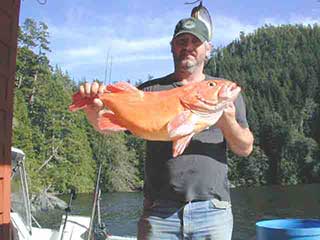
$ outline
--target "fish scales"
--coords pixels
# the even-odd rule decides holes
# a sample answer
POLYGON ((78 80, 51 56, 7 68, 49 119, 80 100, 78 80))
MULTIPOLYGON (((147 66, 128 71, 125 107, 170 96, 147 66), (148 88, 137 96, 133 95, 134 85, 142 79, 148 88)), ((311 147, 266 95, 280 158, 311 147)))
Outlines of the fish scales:
POLYGON ((178 114, 183 111, 184 108, 181 103, 180 100, 178 92, 172 90, 172 94, 169 95, 163 92, 143 92, 143 95, 139 94, 126 93, 116 94, 112 93, 103 95, 100 99, 103 101, 104 105, 108 107, 117 117, 121 125, 125 127, 131 132, 148 140, 159 140, 166 141, 171 140, 168 135, 167 128, 167 124, 171 121, 173 116, 178 114), (155 138, 153 132, 157 131, 158 133, 155 138))
POLYGON ((190 83, 177 88, 156 92, 147 92, 141 91, 128 83, 122 82, 106 86, 106 92, 94 97, 82 97, 79 92, 73 95, 73 103, 69 107, 69 111, 75 111, 90 106, 95 98, 99 98, 104 104, 107 110, 102 116, 98 118, 98 129, 103 132, 106 131, 119 131, 128 130, 135 135, 141 138, 149 140, 166 141, 173 141, 173 156, 175 157, 181 154, 188 145, 193 135, 198 133, 216 123, 221 116, 228 102, 233 102, 241 91, 240 87, 231 81, 218 79, 220 80, 208 80, 190 83))

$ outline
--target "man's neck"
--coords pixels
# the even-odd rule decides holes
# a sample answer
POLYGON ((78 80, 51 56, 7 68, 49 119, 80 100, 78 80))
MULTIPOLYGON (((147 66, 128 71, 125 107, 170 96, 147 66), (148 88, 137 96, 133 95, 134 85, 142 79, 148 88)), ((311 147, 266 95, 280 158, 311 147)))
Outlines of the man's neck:
POLYGON ((201 71, 196 71, 192 73, 183 71, 175 71, 174 74, 174 78, 178 81, 184 84, 188 84, 188 83, 201 81, 205 79, 205 74, 201 71))

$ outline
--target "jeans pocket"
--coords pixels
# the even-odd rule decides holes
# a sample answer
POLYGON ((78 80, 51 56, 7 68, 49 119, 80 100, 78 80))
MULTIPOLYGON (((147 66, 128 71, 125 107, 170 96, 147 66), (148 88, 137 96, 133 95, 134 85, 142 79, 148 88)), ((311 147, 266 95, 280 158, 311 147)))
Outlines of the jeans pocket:
POLYGON ((211 199, 210 202, 212 207, 218 209, 227 209, 231 208, 231 203, 227 201, 224 201, 220 200, 213 198, 215 199, 211 199))

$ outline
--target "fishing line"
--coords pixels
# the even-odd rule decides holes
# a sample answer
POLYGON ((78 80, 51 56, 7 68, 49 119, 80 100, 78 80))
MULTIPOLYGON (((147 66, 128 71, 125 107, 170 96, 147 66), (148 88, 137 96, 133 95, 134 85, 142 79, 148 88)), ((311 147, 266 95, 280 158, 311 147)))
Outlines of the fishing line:
POLYGON ((188 2, 183 3, 187 5, 190 4, 194 4, 198 2, 201 2, 202 5, 202 0, 195 0, 197 1, 189 2, 188 2))
POLYGON ((37 0, 37 2, 41 5, 45 5, 47 2, 47 0, 37 0))

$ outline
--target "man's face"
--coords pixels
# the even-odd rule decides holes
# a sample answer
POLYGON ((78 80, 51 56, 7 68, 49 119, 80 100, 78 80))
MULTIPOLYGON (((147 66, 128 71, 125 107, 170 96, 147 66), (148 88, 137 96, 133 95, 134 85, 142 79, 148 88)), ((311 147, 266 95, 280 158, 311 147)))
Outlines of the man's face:
POLYGON ((183 34, 179 35, 172 40, 172 51, 175 65, 176 69, 180 69, 188 71, 192 73, 196 67, 200 66, 205 63, 206 56, 211 50, 209 43, 205 42, 201 42, 197 37, 193 35, 188 33, 183 34))

